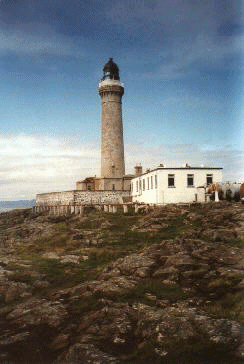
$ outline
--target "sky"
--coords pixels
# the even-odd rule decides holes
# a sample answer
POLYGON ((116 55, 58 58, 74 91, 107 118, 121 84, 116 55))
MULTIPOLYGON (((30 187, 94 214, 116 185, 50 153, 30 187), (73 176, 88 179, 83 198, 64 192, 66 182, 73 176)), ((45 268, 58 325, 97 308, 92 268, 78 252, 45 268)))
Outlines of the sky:
POLYGON ((132 173, 134 164, 141 163, 144 169, 154 168, 163 162, 167 167, 178 167, 185 163, 195 166, 224 167, 223 180, 244 182, 243 64, 244 30, 243 12, 244 4, 239 0, 59 0, 0 0, 0 103, 0 200, 33 199, 37 193, 75 189, 76 181, 88 176, 100 175, 100 139, 101 101, 98 92, 98 84, 103 75, 102 69, 111 56, 119 67, 121 80, 125 86, 125 94, 123 98, 123 113, 126 171, 132 173))

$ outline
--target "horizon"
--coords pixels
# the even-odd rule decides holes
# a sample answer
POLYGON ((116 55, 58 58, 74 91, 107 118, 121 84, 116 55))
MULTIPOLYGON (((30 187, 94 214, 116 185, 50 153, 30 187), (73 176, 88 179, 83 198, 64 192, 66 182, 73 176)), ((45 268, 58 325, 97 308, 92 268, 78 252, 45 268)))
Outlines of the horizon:
POLYGON ((10 2, 3 0, 0 4, 2 38, 0 42, 0 70, 2 78, 1 97, 2 102, 0 136, 1 167, 0 172, 1 193, 0 199, 10 200, 33 199, 39 193, 75 189, 75 182, 89 176, 100 175, 100 131, 101 109, 98 85, 102 77, 104 64, 112 57, 120 69, 120 80, 125 86, 125 94, 122 100, 124 131, 126 174, 131 173, 135 164, 141 163, 144 170, 157 167, 161 163, 174 168, 186 163, 197 167, 204 165, 223 168, 223 181, 244 182, 244 130, 242 105, 243 101, 243 50, 244 28, 242 3, 236 0, 214 0, 209 3, 187 1, 131 0, 100 1, 96 0, 85 1, 71 0, 68 7, 63 0, 50 2, 43 0, 41 4, 37 1, 10 2))

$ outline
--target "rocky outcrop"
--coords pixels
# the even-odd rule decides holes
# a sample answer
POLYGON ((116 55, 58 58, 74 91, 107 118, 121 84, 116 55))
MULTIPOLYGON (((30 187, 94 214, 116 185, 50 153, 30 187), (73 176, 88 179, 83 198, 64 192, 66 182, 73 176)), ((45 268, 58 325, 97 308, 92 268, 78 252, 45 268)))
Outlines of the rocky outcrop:
POLYGON ((64 358, 57 359, 59 360, 54 363, 57 364, 67 364, 65 363, 74 364, 95 364, 93 363, 100 364, 120 364, 121 362, 113 356, 107 354, 103 352, 93 345, 92 344, 88 344, 76 343, 75 345, 71 346, 67 354, 62 357, 64 358))
POLYGON ((97 343, 98 348, 106 348, 110 354, 126 352, 132 354, 150 343, 151 349, 156 358, 176 355, 175 347, 180 344, 184 353, 184 347, 194 347, 194 342, 198 341, 198 349, 202 350, 207 347, 212 350, 223 351, 225 347, 228 353, 236 352, 240 356, 244 355, 242 325, 236 321, 228 318, 215 318, 203 310, 203 306, 214 304, 215 300, 229 292, 239 291, 244 271, 244 253, 241 249, 218 245, 214 246, 199 240, 180 239, 165 241, 145 249, 140 254, 136 254, 120 259, 108 266, 96 281, 90 281, 85 290, 84 285, 80 287, 80 294, 84 299, 87 292, 103 298, 104 308, 83 318, 79 328, 81 333, 80 342, 91 343, 97 343), (125 295, 124 300, 135 301, 131 304, 115 304, 113 295, 125 295), (138 284, 143 289, 138 297, 138 284), (138 302, 146 302, 150 302, 150 305, 138 302))
MULTIPOLYGON (((202 206, 170 206, 153 210, 142 216, 122 217, 114 215, 79 217, 75 216, 54 218, 43 215, 33 215, 29 212, 14 212, 9 224, 2 232, 3 241, 0 260, 0 363, 21 364, 27 363, 52 364, 94 364, 185 363, 240 363, 244 357, 243 311, 244 303, 244 267, 243 232, 244 210, 242 205, 221 203, 202 206), (26 233, 27 225, 29 230, 34 229, 33 234, 26 233)), ((7 223, 5 214, 2 219, 7 223)))

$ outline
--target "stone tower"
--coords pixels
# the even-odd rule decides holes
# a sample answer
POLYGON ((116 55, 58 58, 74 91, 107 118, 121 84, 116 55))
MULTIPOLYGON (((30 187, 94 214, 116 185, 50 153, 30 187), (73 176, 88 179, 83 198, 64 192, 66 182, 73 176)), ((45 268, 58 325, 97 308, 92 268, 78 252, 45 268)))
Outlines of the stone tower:
POLYGON ((124 89, 123 85, 120 81, 118 66, 114 63, 112 57, 103 68, 103 77, 99 85, 99 91, 102 101, 102 119, 101 142, 101 178, 122 178, 125 174, 124 150, 123 135, 122 112, 122 97, 124 93, 124 89))

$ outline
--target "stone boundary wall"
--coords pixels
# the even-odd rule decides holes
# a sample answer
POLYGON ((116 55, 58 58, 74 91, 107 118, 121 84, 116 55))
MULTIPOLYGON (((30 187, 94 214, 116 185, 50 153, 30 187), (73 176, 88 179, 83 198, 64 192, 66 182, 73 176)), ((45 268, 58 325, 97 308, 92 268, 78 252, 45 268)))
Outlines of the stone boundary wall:
POLYGON ((55 192, 47 193, 37 194, 36 199, 36 205, 38 206, 65 205, 73 205, 74 203, 74 191, 66 191, 64 192, 55 192))
POLYGON ((48 206, 71 205, 83 205, 104 204, 122 204, 123 202, 122 196, 130 196, 130 191, 82 191, 74 190, 72 191, 56 192, 37 194, 36 199, 36 206, 48 206))
POLYGON ((123 213, 128 213, 129 211, 133 211, 137 214, 141 208, 144 210, 149 211, 150 207, 146 204, 140 204, 126 203, 124 204, 109 204, 97 205, 99 204, 93 205, 49 205, 51 206, 45 205, 37 205, 32 208, 34 213, 48 213, 49 215, 60 216, 69 215, 73 214, 82 216, 88 212, 92 208, 98 211, 102 211, 111 213, 115 213, 123 211, 123 213))

